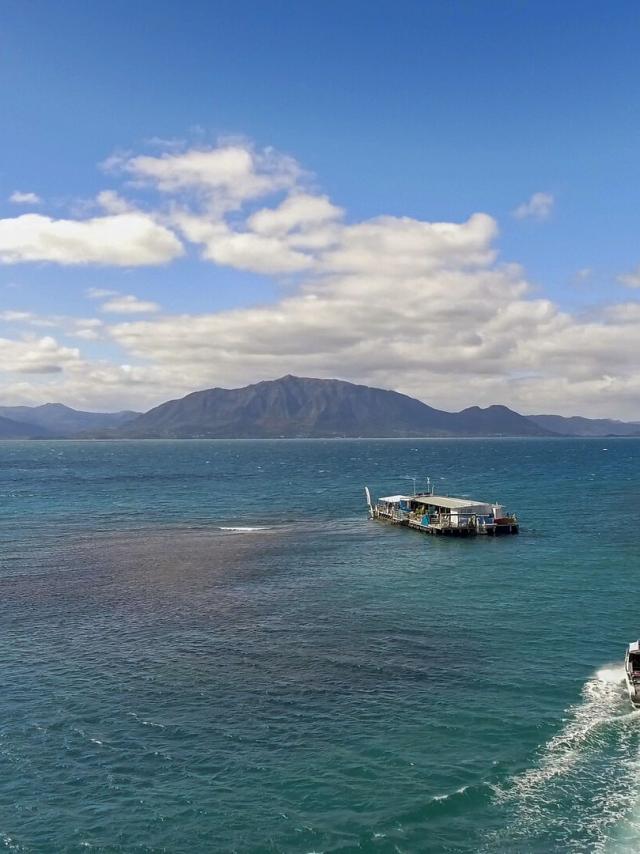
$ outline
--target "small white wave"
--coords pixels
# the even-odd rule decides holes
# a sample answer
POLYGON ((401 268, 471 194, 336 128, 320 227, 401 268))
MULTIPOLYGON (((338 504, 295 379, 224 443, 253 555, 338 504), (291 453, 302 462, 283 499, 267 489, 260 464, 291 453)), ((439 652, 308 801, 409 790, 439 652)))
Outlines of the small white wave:
POLYGON ((143 725, 158 728, 163 729, 167 728, 163 724, 156 722, 144 719, 142 719, 138 718, 138 719, 143 725))
POLYGON ((145 726, 155 727, 157 728, 164 729, 166 728, 164 724, 146 719, 141 718, 136 712, 128 712, 127 715, 134 717, 136 721, 145 726))
POLYGON ((431 798, 431 802, 445 801, 462 794, 469 789, 469 785, 465 785, 449 793, 446 793, 435 795, 431 798))
POLYGON ((13 838, 7 834, 0 832, 0 841, 4 848, 14 851, 18 851, 22 850, 20 845, 13 838))
POLYGON ((269 530, 268 526, 219 526, 219 530, 229 532, 244 533, 248 533, 259 532, 269 530))

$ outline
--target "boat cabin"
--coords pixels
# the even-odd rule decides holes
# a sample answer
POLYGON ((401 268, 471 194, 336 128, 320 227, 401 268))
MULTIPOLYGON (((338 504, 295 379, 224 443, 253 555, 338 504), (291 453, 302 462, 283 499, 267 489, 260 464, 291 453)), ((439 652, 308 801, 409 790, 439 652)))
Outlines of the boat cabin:
POLYGON ((493 505, 485 503, 461 498, 424 494, 415 496, 410 500, 414 519, 419 520, 421 524, 432 524, 454 528, 462 528, 493 523, 496 517, 493 505))
POLYGON ((635 678, 640 679, 640 641, 637 641, 630 644, 627 653, 627 657, 626 668, 628 673, 635 678))
POLYGON ((628 648, 625 655, 625 680, 627 689, 631 703, 636 709, 640 709, 640 640, 629 644, 628 648))

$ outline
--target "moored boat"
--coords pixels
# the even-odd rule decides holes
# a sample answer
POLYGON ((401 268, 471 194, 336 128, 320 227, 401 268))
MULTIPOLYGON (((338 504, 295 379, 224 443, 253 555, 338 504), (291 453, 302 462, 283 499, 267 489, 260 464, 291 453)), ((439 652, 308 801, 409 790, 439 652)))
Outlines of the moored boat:
POLYGON ((629 644, 625 657, 625 679, 629 695, 631 702, 636 708, 640 708, 640 641, 636 641, 629 644))
POLYGON ((369 490, 365 486, 365 490, 370 518, 407 526, 422 532, 436 535, 461 536, 517 534, 519 530, 519 523, 515 514, 506 512, 503 505, 449 496, 435 495, 431 489, 411 495, 396 495, 381 497, 373 504, 369 490))

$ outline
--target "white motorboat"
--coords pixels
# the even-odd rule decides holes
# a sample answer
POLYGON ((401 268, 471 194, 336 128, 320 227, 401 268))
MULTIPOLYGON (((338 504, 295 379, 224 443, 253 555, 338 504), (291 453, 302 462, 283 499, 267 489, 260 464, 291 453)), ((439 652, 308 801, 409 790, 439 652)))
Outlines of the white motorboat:
POLYGON ((625 679, 630 699, 632 703, 636 708, 640 708, 640 641, 636 641, 629 644, 625 657, 625 679))

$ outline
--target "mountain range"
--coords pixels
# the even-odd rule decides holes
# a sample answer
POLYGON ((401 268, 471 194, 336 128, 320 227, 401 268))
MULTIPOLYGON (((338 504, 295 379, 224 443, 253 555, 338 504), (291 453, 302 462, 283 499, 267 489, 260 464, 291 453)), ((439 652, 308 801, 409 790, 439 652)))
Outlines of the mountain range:
POLYGON ((49 403, 41 406, 0 406, 0 438, 70 438, 100 430, 117 428, 139 415, 139 413, 126 411, 111 413, 98 413, 76 410, 59 403, 49 403))
POLYGON ((268 438, 518 436, 640 436, 640 424, 604 419, 570 418, 554 415, 522 415, 504 406, 470 407, 459 412, 442 411, 401 393, 330 379, 301 378, 289 375, 276 380, 261 382, 238 389, 216 388, 192 393, 182 398, 164 403, 142 414, 130 411, 111 413, 81 412, 59 404, 47 404, 36 407, 0 407, 0 438, 268 438))

